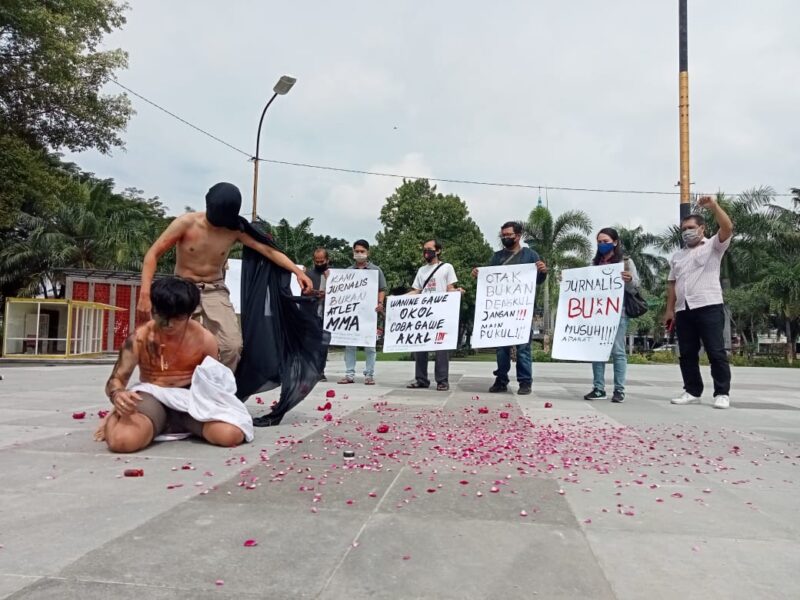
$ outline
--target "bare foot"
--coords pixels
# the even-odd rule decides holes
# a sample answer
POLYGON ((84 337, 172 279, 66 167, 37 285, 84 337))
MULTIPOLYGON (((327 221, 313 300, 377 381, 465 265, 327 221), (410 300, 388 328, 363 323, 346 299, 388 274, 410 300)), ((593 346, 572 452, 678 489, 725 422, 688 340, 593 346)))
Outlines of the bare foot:
POLYGON ((94 433, 93 437, 94 441, 98 442, 102 442, 106 440, 105 431, 106 425, 109 418, 115 413, 115 409, 112 409, 106 416, 101 419, 94 433))

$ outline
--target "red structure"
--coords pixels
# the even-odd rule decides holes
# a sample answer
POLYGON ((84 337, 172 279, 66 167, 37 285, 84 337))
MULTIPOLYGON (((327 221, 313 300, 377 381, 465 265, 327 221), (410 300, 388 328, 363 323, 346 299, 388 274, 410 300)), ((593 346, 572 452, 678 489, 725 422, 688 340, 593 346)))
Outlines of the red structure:
POLYGON ((135 315, 141 276, 138 272, 76 269, 67 269, 62 271, 66 278, 66 299, 99 302, 118 307, 123 310, 106 313, 103 328, 104 351, 112 352, 120 349, 124 341, 136 326, 135 315))

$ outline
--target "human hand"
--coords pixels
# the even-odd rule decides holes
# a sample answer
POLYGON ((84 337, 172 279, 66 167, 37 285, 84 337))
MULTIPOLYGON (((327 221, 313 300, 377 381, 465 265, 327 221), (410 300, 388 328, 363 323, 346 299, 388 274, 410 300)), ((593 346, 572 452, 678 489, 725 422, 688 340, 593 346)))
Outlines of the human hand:
POLYGON ((537 271, 541 273, 547 273, 548 269, 544 261, 540 260, 535 263, 537 268, 537 271))
POLYGON ((111 393, 111 400, 117 413, 121 416, 127 416, 136 412, 137 405, 141 401, 141 397, 136 392, 125 390, 117 390, 111 393))
POLYGON ((306 274, 300 271, 296 273, 296 275, 299 284, 301 288, 301 293, 305 293, 309 291, 313 290, 313 285, 310 279, 306 274))
POLYGON ((136 322, 138 326, 149 321, 152 317, 151 313, 152 307, 149 293, 140 293, 137 304, 136 311, 136 322))
POLYGON ((632 281, 632 273, 627 271, 623 271, 621 274, 623 281, 628 282, 632 281))
POLYGON ((385 311, 384 307, 382 303, 379 303, 376 307, 376 312, 383 314, 385 311))
POLYGON ((664 317, 663 319, 665 328, 668 332, 672 330, 674 323, 674 310, 668 309, 664 312, 664 317))
POLYGON ((713 197, 709 196, 703 196, 698 199, 698 207, 703 208, 712 209, 715 204, 716 206, 716 201, 713 197))
POLYGON ((478 276, 478 268, 476 267, 474 267, 471 272, 471 274, 473 278, 477 278, 478 276))

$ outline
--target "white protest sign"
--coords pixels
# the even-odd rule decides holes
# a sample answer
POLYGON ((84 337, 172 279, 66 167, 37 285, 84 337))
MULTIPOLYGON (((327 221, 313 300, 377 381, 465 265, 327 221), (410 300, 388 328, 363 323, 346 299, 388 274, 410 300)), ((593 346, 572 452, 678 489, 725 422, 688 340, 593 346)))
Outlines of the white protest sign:
POLYGON ((529 343, 530 339, 536 289, 537 270, 535 264, 511 265, 483 267, 478 268, 476 304, 471 344, 473 348, 499 347, 529 343))
POLYGON ((442 293, 428 293, 394 296, 387 299, 384 345, 383 352, 431 351, 456 349, 458 340, 459 313, 461 292, 444 292, 442 293))
MULTIPOLYGON (((227 264, 227 269, 225 272, 225 283, 230 292, 230 300, 235 309, 236 314, 241 314, 241 283, 242 259, 228 259, 227 264)), ((297 296, 301 296, 301 289, 299 283, 295 274, 292 274, 290 282, 290 288, 293 295, 297 296)), ((305 267, 301 265, 296 265, 300 268, 305 271, 305 267)))
POLYGON ((324 329, 331 333, 331 345, 375 347, 377 339, 377 318, 376 307, 378 303, 378 271, 365 269, 330 269, 327 279, 324 312, 324 329))
POLYGON ((552 356, 559 359, 592 362, 604 362, 608 360, 624 308, 624 283, 622 279, 623 263, 610 264, 566 270, 562 272, 557 316, 553 338, 552 356))

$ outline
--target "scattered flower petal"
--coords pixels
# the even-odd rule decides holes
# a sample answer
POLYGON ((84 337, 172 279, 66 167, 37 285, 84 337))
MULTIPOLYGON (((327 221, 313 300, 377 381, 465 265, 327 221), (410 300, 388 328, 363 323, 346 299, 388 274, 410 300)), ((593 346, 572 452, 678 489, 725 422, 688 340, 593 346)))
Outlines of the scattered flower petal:
POLYGON ((254 539, 248 539, 244 541, 243 546, 246 547, 254 547, 258 545, 258 542, 254 539))
POLYGON ((389 426, 386 424, 381 424, 376 428, 376 432, 381 434, 386 433, 389 431, 389 426))
POLYGON ((336 394, 335 390, 331 389, 328 389, 325 394, 326 398, 335 398, 336 394))
POLYGON ((84 419, 86 415, 86 411, 80 411, 78 412, 73 412, 72 417, 72 418, 76 420, 80 420, 84 419))

